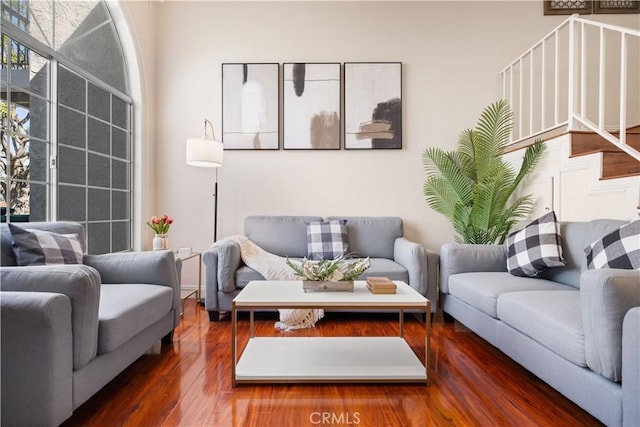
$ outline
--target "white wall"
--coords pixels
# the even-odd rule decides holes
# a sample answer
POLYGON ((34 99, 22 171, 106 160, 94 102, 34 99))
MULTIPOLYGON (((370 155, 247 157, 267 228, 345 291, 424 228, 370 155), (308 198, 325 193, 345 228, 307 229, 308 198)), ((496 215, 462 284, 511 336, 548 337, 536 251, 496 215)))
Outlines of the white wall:
POLYGON ((131 94, 134 101, 134 117, 133 121, 134 141, 138 142, 134 147, 134 220, 134 249, 150 249, 153 233, 143 222, 155 212, 157 188, 154 184, 156 174, 156 82, 156 2, 136 2, 120 2, 121 9, 109 4, 125 53, 130 80, 131 94))
MULTIPOLYGON (((354 151, 225 151, 224 167, 219 170, 219 238, 242 232, 244 216, 255 214, 362 215, 397 215, 404 219, 406 236, 436 250, 454 237, 448 220, 428 208, 421 193, 425 176, 421 160, 422 151, 430 145, 455 150, 459 133, 465 128, 473 127, 482 109, 498 97, 498 71, 565 18, 542 15, 542 2, 164 2, 157 5, 155 70, 156 90, 146 101, 155 105, 155 138, 147 138, 156 157, 156 180, 144 182, 144 191, 157 192, 156 212, 174 216, 176 221, 170 232, 171 247, 188 246, 200 251, 212 243, 214 171, 185 165, 185 139, 202 134, 203 117, 212 120, 219 135, 221 128, 221 64, 225 62, 315 62, 397 61, 403 62, 403 150, 354 151)), ((134 26, 149 19, 143 12, 132 14, 134 26)), ((630 17, 601 17, 611 22, 630 17)), ((134 7, 139 12, 149 2, 134 7)))

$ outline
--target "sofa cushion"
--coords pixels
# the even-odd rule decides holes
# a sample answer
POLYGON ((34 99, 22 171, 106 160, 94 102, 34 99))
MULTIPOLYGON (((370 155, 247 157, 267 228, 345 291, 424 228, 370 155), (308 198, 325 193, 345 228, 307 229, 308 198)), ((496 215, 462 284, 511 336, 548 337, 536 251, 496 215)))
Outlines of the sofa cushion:
POLYGON ((588 269, 614 268, 623 269, 640 269, 640 219, 631 223, 627 224, 595 241, 588 245, 585 249, 588 269))
POLYGON ((548 268, 565 266, 565 262, 562 257, 562 251, 559 226, 554 212, 552 211, 529 223, 522 229, 510 234, 507 240, 508 253, 507 266, 509 272, 515 276, 528 277, 533 277, 548 268))
POLYGON ((77 234, 61 234, 48 231, 32 229, 30 230, 10 223, 8 224, 12 237, 12 247, 16 260, 18 266, 61 264, 81 264, 83 257, 83 250, 80 238, 77 234))
POLYGON ((449 290, 450 294, 488 315, 497 319, 497 302, 498 298, 501 294, 513 292, 539 290, 566 290, 572 288, 546 280, 535 278, 526 278, 514 276, 506 272, 475 272, 471 273, 462 273, 449 276, 449 290))
POLYGON ((243 267, 238 268, 235 273, 235 277, 236 287, 241 289, 245 287, 250 281, 257 280, 267 280, 263 276, 254 270, 246 266, 241 266, 243 267))
POLYGON ((398 280, 403 281, 408 284, 409 282, 409 278, 407 269, 392 260, 384 258, 370 258, 370 266, 358 279, 362 280, 368 277, 373 277, 380 276, 387 277, 392 280, 398 280))
POLYGON ((627 223, 626 221, 601 219, 588 222, 568 222, 560 223, 560 227, 563 253, 563 257, 567 265, 563 267, 551 268, 540 273, 537 277, 557 282, 577 288, 580 288, 580 276, 582 272, 586 270, 586 258, 584 249, 587 245, 627 223))
POLYGON ((329 221, 310 222, 307 226, 307 241, 308 249, 307 258, 311 260, 332 260, 348 253, 348 240, 346 224, 346 220, 333 220, 329 221))
POLYGON ((146 284, 103 284, 101 287, 100 302, 98 314, 99 323, 98 330, 98 354, 110 352, 129 340, 136 335, 165 316, 172 309, 173 289, 166 286, 146 284))
POLYGON ((562 357, 579 366, 586 367, 586 363, 584 333, 581 310, 580 291, 575 289, 569 290, 541 291, 529 291, 506 293, 499 296, 497 302, 497 315, 500 320, 543 345, 562 357))
POLYGON ((282 257, 297 257, 301 258, 307 256, 307 224, 311 222, 323 221, 321 217, 313 216, 249 216, 245 218, 244 231, 245 236, 254 243, 266 251, 282 257))
POLYGON ((353 253, 358 257, 383 258, 394 259, 394 249, 395 239, 403 236, 403 223, 401 218, 397 217, 327 217, 326 220, 338 220, 343 219, 347 221, 347 226, 349 246, 349 251, 353 253))

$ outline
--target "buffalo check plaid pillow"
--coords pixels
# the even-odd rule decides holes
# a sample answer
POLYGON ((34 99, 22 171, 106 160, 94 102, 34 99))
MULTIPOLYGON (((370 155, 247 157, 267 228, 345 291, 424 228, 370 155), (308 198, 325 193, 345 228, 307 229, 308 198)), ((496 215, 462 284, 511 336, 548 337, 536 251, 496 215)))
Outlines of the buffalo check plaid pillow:
POLYGON ((10 223, 9 226, 12 236, 12 247, 16 260, 18 266, 42 265, 51 264, 81 264, 83 259, 82 245, 77 234, 59 234, 41 230, 25 229, 10 223))
POLYGON ((616 268, 621 269, 640 269, 640 220, 635 221, 625 225, 594 242, 585 248, 588 269, 616 268))
POLYGON ((346 224, 346 220, 333 220, 326 222, 312 222, 307 225, 308 260, 323 260, 334 259, 339 256, 346 255, 348 248, 348 238, 346 224))
POLYGON ((524 277, 532 277, 551 267, 560 267, 566 265, 562 255, 562 251, 559 226, 554 212, 552 211, 535 220, 522 229, 511 234, 507 239, 508 253, 507 268, 512 275, 524 277))

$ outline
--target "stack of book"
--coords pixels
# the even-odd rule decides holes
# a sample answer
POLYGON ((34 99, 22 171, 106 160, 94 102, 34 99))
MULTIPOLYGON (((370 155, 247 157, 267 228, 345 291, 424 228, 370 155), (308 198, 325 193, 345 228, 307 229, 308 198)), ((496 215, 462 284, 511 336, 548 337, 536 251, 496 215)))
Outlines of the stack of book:
POLYGON ((387 277, 368 277, 366 280, 368 290, 374 294, 396 294, 396 284, 387 277))

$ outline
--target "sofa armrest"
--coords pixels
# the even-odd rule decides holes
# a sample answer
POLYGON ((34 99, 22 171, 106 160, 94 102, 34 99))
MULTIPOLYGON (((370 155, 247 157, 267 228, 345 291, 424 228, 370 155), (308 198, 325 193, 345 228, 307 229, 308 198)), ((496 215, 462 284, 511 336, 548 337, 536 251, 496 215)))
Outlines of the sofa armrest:
POLYGON ((175 313, 174 326, 178 326, 180 319, 180 283, 178 275, 178 265, 181 261, 177 263, 173 252, 166 250, 161 251, 129 252, 96 255, 85 255, 83 263, 94 268, 100 273, 102 283, 109 284, 151 284, 169 287, 173 289, 173 295, 172 308, 175 313))
POLYGON ((2 353, 1 362, 1 425, 59 425, 73 413, 73 389, 72 378, 73 360, 72 349, 71 300, 66 295, 44 292, 2 292, 0 299, 0 329, 2 353))
POLYGON ((97 271, 89 266, 81 265, 45 265, 41 266, 9 267, 0 268, 0 291, 49 292, 63 294, 69 298, 71 303, 71 317, 73 336, 73 370, 80 369, 90 362, 97 355, 98 327, 98 312, 100 297, 100 277, 97 271))
POLYGON ((623 320, 622 359, 622 378, 623 400, 623 426, 636 426, 640 425, 640 391, 640 307, 636 307, 629 310, 626 314, 623 320))
POLYGON ((233 292, 236 288, 235 277, 235 273, 242 264, 239 244, 234 241, 226 241, 205 251, 203 255, 203 263, 205 267, 205 286, 208 292, 233 292))
POLYGON ((634 307, 640 306, 640 270, 601 269, 584 271, 580 280, 580 291, 587 365, 594 371, 608 379, 615 381, 621 381, 622 349, 622 331, 623 319, 628 310, 634 307))
POLYGON ((395 239, 394 246, 394 261, 403 266, 408 271, 409 279, 409 285, 432 302, 432 312, 436 311, 437 291, 437 268, 439 257, 437 253, 427 250, 421 245, 403 237, 395 239))
POLYGON ((455 274, 469 272, 507 272, 507 254, 504 245, 485 245, 463 244, 448 243, 441 246, 440 261, 440 292, 444 293, 448 293, 448 280, 450 275, 455 274))

